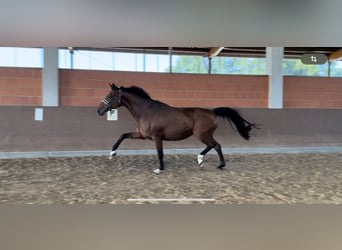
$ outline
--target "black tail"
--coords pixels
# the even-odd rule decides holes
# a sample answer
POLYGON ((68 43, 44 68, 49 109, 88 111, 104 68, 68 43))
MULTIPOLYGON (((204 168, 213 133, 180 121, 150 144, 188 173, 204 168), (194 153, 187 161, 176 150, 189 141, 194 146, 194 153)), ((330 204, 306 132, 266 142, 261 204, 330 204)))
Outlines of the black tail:
POLYGON ((231 123, 232 121, 240 135, 246 140, 249 140, 250 136, 249 132, 250 132, 252 128, 254 128, 259 129, 257 125, 258 124, 251 123, 246 120, 241 116, 237 110, 231 108, 225 107, 214 108, 213 110, 217 116, 227 120, 231 123))

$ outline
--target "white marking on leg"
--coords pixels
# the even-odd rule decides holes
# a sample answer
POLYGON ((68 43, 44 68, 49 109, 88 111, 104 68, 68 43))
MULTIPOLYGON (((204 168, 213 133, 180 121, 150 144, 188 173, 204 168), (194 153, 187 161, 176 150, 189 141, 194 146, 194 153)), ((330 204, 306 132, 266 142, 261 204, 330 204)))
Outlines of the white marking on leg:
POLYGON ((153 173, 158 175, 162 172, 161 171, 158 167, 158 169, 153 170, 153 173))
POLYGON ((197 154, 197 159, 199 167, 202 168, 203 167, 204 159, 204 155, 199 154, 198 156, 197 154))
POLYGON ((109 156, 109 160, 110 159, 114 158, 112 157, 116 155, 116 151, 111 151, 109 156))

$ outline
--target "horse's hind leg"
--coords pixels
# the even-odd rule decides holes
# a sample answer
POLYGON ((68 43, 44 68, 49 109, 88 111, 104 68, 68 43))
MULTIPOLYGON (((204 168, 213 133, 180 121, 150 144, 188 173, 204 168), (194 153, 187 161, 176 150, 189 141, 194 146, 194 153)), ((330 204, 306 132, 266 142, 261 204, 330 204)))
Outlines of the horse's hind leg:
POLYGON ((225 160, 222 152, 221 145, 216 141, 215 140, 216 144, 214 148, 218 154, 220 161, 220 165, 217 167, 222 170, 225 166, 225 160))
POLYGON ((198 155, 197 154, 197 159, 199 167, 202 168, 204 163, 204 157, 211 149, 215 147, 215 141, 212 136, 213 135, 209 135, 206 133, 198 136, 199 140, 204 143, 204 144, 208 146, 198 155))
POLYGON ((199 167, 202 168, 203 166, 204 161, 204 157, 213 147, 212 145, 208 145, 207 143, 207 147, 198 155, 197 154, 197 159, 199 167))
POLYGON ((212 148, 214 148, 218 154, 220 161, 220 165, 217 167, 221 170, 224 166, 225 168, 225 160, 222 152, 221 145, 212 137, 200 137, 199 139, 205 144, 208 146, 197 156, 198 163, 200 167, 203 167, 204 158, 205 154, 209 152, 212 148))

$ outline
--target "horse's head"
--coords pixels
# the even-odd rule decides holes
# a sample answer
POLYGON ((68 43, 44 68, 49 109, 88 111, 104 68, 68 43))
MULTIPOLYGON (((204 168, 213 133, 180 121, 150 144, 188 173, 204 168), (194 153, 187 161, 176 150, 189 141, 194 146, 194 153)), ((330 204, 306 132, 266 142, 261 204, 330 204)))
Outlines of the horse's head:
POLYGON ((121 89, 114 84, 113 83, 109 85, 111 89, 111 90, 107 96, 103 99, 102 100, 98 107, 97 112, 99 115, 103 116, 106 112, 119 107, 121 106, 121 89))

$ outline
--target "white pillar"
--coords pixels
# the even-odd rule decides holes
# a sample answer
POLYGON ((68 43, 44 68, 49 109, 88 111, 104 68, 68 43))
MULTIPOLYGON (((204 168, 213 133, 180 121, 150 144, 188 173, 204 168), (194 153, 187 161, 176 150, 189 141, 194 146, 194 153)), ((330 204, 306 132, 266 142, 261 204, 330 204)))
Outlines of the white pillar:
POLYGON ((284 49, 283 47, 267 47, 266 51, 267 65, 268 76, 269 78, 268 106, 269 108, 278 109, 283 108, 283 83, 282 64, 284 49))
POLYGON ((58 106, 59 104, 59 90, 58 67, 58 49, 56 48, 44 48, 44 65, 42 73, 42 105, 45 106, 58 106))

